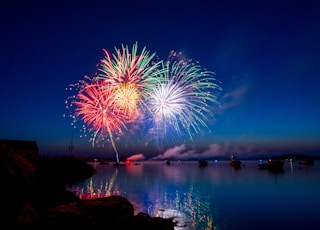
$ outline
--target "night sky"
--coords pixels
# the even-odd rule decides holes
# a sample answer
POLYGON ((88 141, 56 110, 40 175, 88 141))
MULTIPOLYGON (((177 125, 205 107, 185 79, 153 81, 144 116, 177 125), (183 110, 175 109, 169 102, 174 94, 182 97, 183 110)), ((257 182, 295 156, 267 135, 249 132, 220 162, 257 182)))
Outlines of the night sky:
POLYGON ((184 160, 190 157, 201 158, 222 155, 228 156, 232 153, 247 155, 294 153, 310 153, 320 155, 320 78, 319 74, 320 60, 320 4, 316 1, 286 1, 282 0, 258 1, 217 0, 206 1, 150 1, 8 1, 0 2, 0 18, 1 34, 0 52, 1 74, 0 96, 1 100, 0 127, 0 139, 36 140, 41 154, 69 154, 68 148, 73 133, 74 154, 113 157, 114 153, 110 146, 93 149, 88 138, 80 138, 79 130, 73 129, 70 124, 71 120, 63 116, 68 113, 64 100, 71 94, 65 88, 81 79, 86 75, 91 76, 97 71, 96 66, 103 57, 103 49, 113 52, 123 44, 131 47, 137 41, 139 49, 145 47, 165 60, 171 50, 180 51, 187 57, 199 62, 202 67, 215 72, 223 90, 216 95, 222 106, 214 110, 215 119, 208 121, 212 133, 204 132, 191 143, 177 143, 169 149, 160 150, 151 145, 145 145, 144 141, 129 137, 125 138, 118 144, 120 157, 138 154, 147 158, 160 153, 162 158, 173 156, 184 160))

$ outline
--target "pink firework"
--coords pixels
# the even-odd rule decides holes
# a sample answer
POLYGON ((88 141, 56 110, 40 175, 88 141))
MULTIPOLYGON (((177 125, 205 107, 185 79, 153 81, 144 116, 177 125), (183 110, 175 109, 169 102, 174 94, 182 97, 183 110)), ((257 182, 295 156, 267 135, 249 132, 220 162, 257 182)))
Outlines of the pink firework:
POLYGON ((92 140, 93 144, 96 142, 97 138, 109 136, 111 142, 117 158, 117 162, 119 162, 118 152, 113 139, 113 134, 121 134, 123 129, 126 127, 123 121, 125 120, 125 115, 119 107, 117 107, 115 103, 113 90, 107 87, 103 81, 95 79, 91 80, 93 82, 85 83, 76 96, 76 100, 72 102, 76 106, 75 111, 75 116, 83 120, 86 125, 94 130, 94 134, 92 140))

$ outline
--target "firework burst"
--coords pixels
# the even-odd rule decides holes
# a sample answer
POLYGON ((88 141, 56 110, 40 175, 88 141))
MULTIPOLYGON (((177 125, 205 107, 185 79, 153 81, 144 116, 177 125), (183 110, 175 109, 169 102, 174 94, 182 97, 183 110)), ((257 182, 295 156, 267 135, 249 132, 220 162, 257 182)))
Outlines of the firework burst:
POLYGON ((126 120, 130 120, 134 121, 135 120, 133 115, 135 111, 137 111, 138 104, 140 100, 140 94, 135 86, 131 84, 124 83, 119 87, 115 89, 113 94, 114 96, 114 101, 116 106, 124 112, 127 116, 126 115, 126 120))
POLYGON ((156 85, 148 96, 147 104, 151 115, 152 124, 150 129, 152 136, 156 135, 159 142, 164 138, 173 137, 188 136, 192 141, 194 136, 199 133, 202 127, 206 128, 210 131, 206 123, 209 118, 213 116, 210 106, 214 104, 219 104, 213 93, 216 89, 220 89, 214 77, 215 73, 204 69, 199 65, 194 63, 190 60, 184 59, 178 60, 174 52, 172 52, 167 62, 162 65, 161 82, 156 85))
POLYGON ((132 113, 133 114, 138 105, 143 105, 146 98, 147 92, 149 92, 159 80, 159 74, 161 71, 159 68, 162 62, 163 61, 154 61, 156 53, 149 54, 151 53, 144 47, 140 54, 138 54, 138 46, 136 42, 131 49, 127 46, 122 45, 122 49, 115 48, 116 53, 111 55, 104 49, 105 56, 101 61, 99 68, 100 73, 97 77, 102 80, 111 88, 115 90, 116 94, 116 98, 115 103, 119 103, 119 106, 126 112, 128 119, 132 113))
POLYGON ((98 74, 92 78, 88 78, 73 85, 79 93, 69 98, 72 102, 66 108, 75 107, 73 116, 73 126, 79 120, 84 122, 84 130, 93 131, 93 137, 89 140, 94 144, 109 137, 117 158, 117 164, 119 160, 118 153, 114 140, 114 136, 121 136, 125 130, 130 132, 126 127, 147 127, 147 135, 158 141, 169 139, 177 139, 184 136, 191 140, 200 132, 201 128, 205 127, 210 131, 206 123, 209 118, 213 117, 211 106, 218 103, 214 94, 215 89, 221 90, 215 78, 215 73, 204 69, 200 65, 178 55, 174 52, 171 52, 167 61, 154 61, 155 53, 150 54, 145 48, 138 54, 137 42, 131 49, 123 45, 121 49, 115 48, 116 52, 110 55, 105 49, 105 55, 98 65, 98 74), (140 126, 142 120, 144 124, 140 126), (151 121, 151 125, 147 121, 151 121))
POLYGON ((114 135, 121 135, 126 127, 124 120, 126 119, 126 115, 121 108, 118 107, 115 101, 114 91, 106 86, 104 82, 95 78, 94 78, 88 82, 82 81, 78 85, 79 91, 72 101, 71 105, 76 107, 74 110, 74 117, 75 121, 81 119, 88 128, 93 131, 93 136, 91 140, 93 145, 103 140, 108 136, 110 140, 114 150, 116 154, 117 162, 119 162, 118 152, 114 140, 114 135))
POLYGON ((78 120, 82 120, 85 124, 83 131, 88 127, 90 131, 93 131, 93 136, 91 140, 93 145, 101 140, 103 140, 108 136, 116 153, 117 158, 117 162, 119 162, 118 152, 113 139, 114 135, 121 135, 129 123, 133 124, 143 114, 140 110, 145 110, 144 105, 144 101, 147 92, 151 90, 155 84, 159 79, 159 67, 161 62, 152 61, 155 57, 155 53, 150 54, 148 50, 144 47, 138 55, 138 47, 136 42, 131 50, 126 46, 122 45, 122 49, 115 48, 115 54, 110 54, 104 49, 105 56, 98 65, 98 75, 91 79, 87 78, 88 81, 81 81, 74 85, 79 92, 76 96, 72 97, 71 107, 76 107, 72 116, 74 120, 73 124, 78 120))

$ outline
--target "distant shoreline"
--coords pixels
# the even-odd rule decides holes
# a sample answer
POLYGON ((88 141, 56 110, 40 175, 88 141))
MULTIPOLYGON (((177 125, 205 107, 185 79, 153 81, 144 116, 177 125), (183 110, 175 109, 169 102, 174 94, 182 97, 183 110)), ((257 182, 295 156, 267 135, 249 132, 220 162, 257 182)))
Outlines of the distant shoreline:
MULTIPOLYGON (((307 159, 320 160, 320 156, 317 156, 309 154, 288 154, 278 155, 270 154, 270 155, 248 156, 239 156, 237 157, 241 160, 264 160, 273 159, 284 160, 288 159, 297 160, 305 160, 307 159)), ((115 159, 114 158, 106 157, 80 157, 82 158, 87 162, 107 162, 111 164, 115 163, 115 159)), ((149 158, 151 159, 137 160, 132 160, 133 163, 135 161, 140 162, 155 161, 159 161, 159 162, 167 160, 174 161, 186 161, 184 162, 193 161, 197 161, 200 159, 187 159, 181 160, 172 158, 160 159, 154 160, 156 159, 149 158)), ((222 161, 226 161, 230 160, 230 157, 222 156, 218 156, 215 158, 210 158, 204 159, 208 161, 213 161, 217 160, 222 161)), ((127 158, 121 158, 120 161, 123 162, 127 161, 127 158)))

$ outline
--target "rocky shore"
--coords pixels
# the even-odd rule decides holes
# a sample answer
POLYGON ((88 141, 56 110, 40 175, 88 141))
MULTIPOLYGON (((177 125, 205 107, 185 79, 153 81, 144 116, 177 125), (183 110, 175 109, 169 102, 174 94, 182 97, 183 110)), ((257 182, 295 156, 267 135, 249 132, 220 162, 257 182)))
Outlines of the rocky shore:
POLYGON ((50 230, 69 227, 73 229, 85 229, 95 227, 99 227, 99 229, 134 229, 173 230, 175 225, 172 218, 167 219, 159 217, 152 217, 145 213, 134 214, 134 206, 125 197, 119 196, 113 196, 88 200, 81 200, 74 194, 66 190, 66 186, 89 178, 95 173, 95 169, 83 160, 72 157, 38 157, 29 159, 22 155, 0 146, 0 176, 2 185, 0 191, 1 203, 0 207, 1 211, 1 221, 3 226, 9 226, 8 229, 37 230, 43 229, 50 230))

